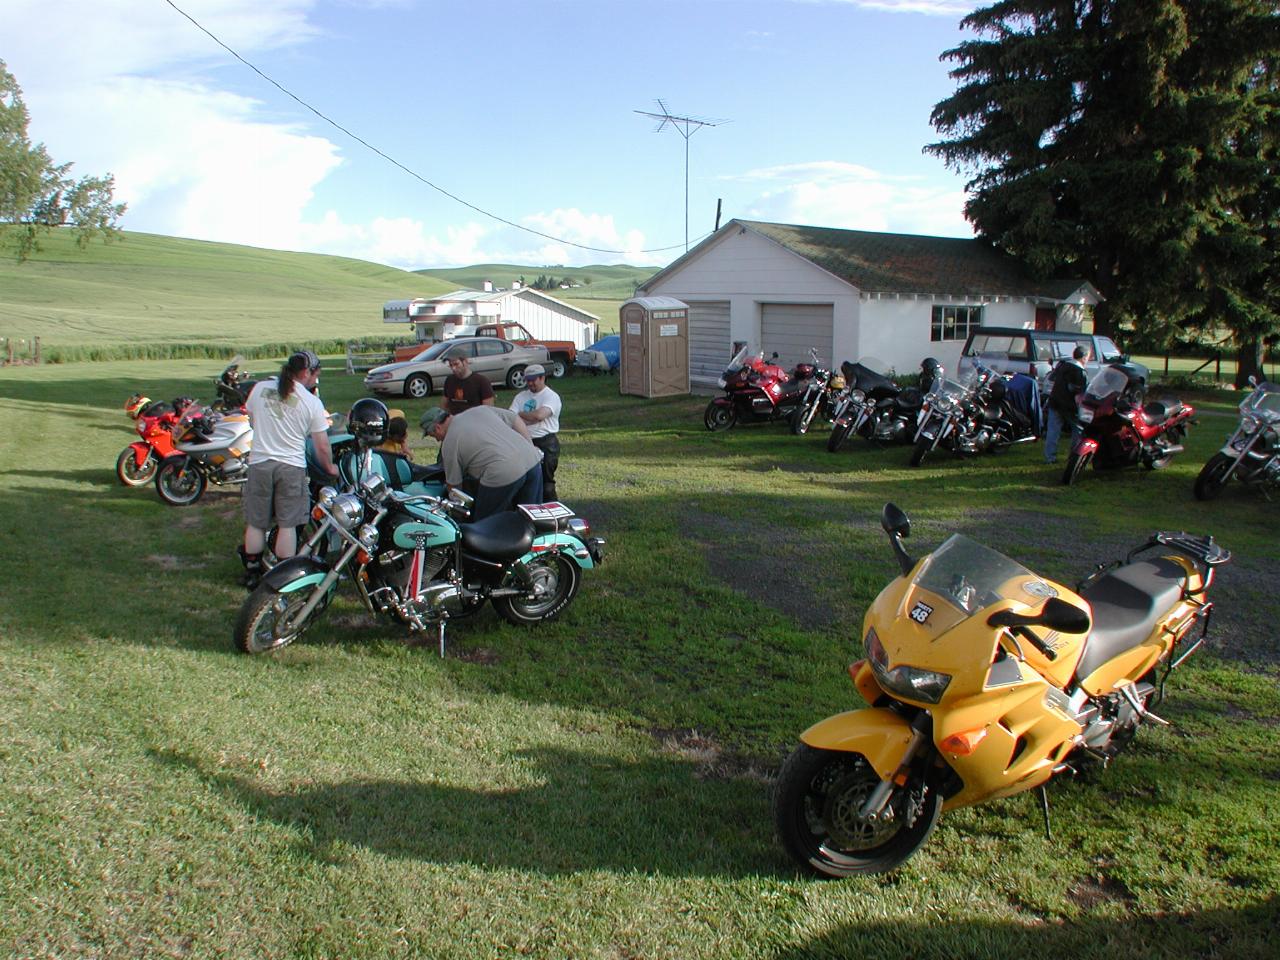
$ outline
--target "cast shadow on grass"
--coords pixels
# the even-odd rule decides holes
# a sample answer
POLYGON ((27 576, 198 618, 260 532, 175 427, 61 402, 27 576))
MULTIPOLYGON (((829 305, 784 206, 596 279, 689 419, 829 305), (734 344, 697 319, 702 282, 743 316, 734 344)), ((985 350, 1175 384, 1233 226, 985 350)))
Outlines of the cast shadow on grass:
POLYGON ((1021 923, 976 917, 969 919, 940 919, 930 913, 915 917, 851 922, 774 954, 774 960, 902 960, 989 960, 1017 957, 1075 957, 1159 960, 1163 958, 1220 957, 1235 960, 1263 960, 1275 957, 1274 933, 1280 921, 1280 901, 1275 896, 1235 909, 1217 909, 1170 914, 1116 916, 1094 913, 1073 921, 1021 923))
POLYGON ((559 875, 596 870, 687 876, 727 877, 789 875, 786 860, 773 842, 767 788, 755 779, 699 779, 692 763, 662 756, 626 762, 607 755, 549 747, 515 753, 503 758, 501 768, 530 768, 531 786, 503 788, 379 779, 276 788, 179 751, 152 750, 151 757, 164 766, 191 773, 253 817, 272 821, 296 834, 301 850, 322 864, 345 860, 350 846, 393 858, 441 864, 455 863, 559 875))

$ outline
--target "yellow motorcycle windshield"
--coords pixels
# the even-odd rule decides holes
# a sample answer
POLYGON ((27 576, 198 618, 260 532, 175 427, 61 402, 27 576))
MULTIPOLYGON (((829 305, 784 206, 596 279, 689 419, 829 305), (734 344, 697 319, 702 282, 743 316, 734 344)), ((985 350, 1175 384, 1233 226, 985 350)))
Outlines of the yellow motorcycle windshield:
POLYGON ((928 557, 913 582, 917 586, 941 598, 964 614, 971 615, 1002 600, 1010 599, 1031 605, 1038 605, 1058 591, 1021 565, 1001 554, 963 535, 957 534, 952 536, 928 557))

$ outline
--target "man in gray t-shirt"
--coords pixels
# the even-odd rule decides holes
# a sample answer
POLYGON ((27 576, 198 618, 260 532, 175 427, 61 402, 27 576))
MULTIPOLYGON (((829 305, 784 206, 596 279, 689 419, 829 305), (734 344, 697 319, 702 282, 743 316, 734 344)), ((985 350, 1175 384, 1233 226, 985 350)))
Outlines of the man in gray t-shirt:
POLYGON ((451 487, 460 486, 469 477, 479 485, 471 517, 477 519, 512 508, 515 504, 542 502, 541 452, 533 445, 523 421, 514 412, 491 406, 478 406, 451 416, 441 409, 428 410, 421 421, 425 432, 441 443, 441 464, 445 471, 445 481, 451 487))

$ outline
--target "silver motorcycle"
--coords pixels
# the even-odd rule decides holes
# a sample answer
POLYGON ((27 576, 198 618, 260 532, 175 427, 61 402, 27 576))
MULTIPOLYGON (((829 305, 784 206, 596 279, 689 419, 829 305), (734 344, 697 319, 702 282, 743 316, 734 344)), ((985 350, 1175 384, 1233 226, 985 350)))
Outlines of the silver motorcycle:
POLYGON ((248 415, 241 410, 230 412, 217 412, 197 403, 187 408, 173 429, 176 453, 165 458, 156 473, 155 482, 157 492, 163 501, 174 506, 188 506, 198 501, 211 483, 217 486, 241 485, 247 480, 249 452, 252 446, 253 434, 248 415))
POLYGON ((1218 497, 1232 477, 1249 486, 1257 486, 1267 500, 1271 500, 1271 490, 1280 489, 1280 385, 1250 378, 1252 393, 1239 404, 1240 424, 1221 449, 1206 462, 1194 484, 1194 493, 1197 499, 1208 500, 1218 497))

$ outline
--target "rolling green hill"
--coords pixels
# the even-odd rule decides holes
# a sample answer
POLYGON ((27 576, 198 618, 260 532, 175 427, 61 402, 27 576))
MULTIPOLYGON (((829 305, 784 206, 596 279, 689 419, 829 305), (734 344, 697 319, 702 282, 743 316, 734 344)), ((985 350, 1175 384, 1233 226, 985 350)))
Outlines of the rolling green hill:
POLYGON ((17 263, 8 249, 0 263, 0 337, 28 339, 39 336, 49 357, 112 356, 139 355, 142 344, 157 349, 154 355, 181 354, 184 346, 197 356, 201 345, 213 344, 245 347, 407 336, 406 328, 383 325, 380 312, 384 300, 437 295, 455 289, 457 284, 363 261, 324 255, 287 252, 129 232, 122 241, 78 249, 70 232, 55 231, 43 241, 43 250, 24 263, 17 263))
POLYGON ((559 280, 566 279, 581 285, 567 290, 554 289, 547 292, 559 299, 588 300, 624 300, 633 296, 635 286, 658 271, 659 267, 639 267, 627 265, 592 265, 583 267, 535 266, 512 264, 479 264, 460 268, 420 270, 416 273, 445 281, 459 288, 482 289, 484 280, 490 280, 498 287, 509 288, 522 276, 529 285, 544 274, 559 280))

